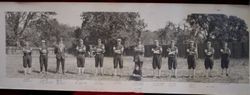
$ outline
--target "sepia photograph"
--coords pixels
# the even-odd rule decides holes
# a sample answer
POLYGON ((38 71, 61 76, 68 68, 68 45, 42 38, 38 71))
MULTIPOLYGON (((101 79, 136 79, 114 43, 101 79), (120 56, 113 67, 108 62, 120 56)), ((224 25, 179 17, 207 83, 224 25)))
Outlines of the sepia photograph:
POLYGON ((219 8, 214 8, 204 5, 206 7, 210 7, 211 11, 208 9, 199 10, 186 5, 181 6, 187 7, 186 11, 180 7, 169 6, 164 4, 159 7, 157 5, 152 8, 138 6, 138 9, 117 11, 112 7, 113 10, 98 9, 106 7, 100 7, 95 10, 81 9, 55 10, 46 9, 40 10, 14 10, 12 9, 3 11, 4 17, 4 22, 5 38, 5 77, 12 79, 19 78, 38 79, 82 80, 97 81, 110 81, 133 82, 133 81, 145 83, 150 82, 155 82, 196 83, 223 83, 244 84, 249 85, 249 30, 250 23, 249 18, 249 12, 244 14, 239 14, 250 8, 239 7, 219 8), (241 9, 246 9, 238 12, 234 12, 241 9))

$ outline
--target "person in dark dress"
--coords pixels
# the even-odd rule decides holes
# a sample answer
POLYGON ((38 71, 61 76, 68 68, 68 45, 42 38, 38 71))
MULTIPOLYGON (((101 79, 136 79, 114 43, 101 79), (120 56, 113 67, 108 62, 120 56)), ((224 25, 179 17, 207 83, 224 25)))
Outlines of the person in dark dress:
POLYGON ((225 69, 226 73, 225 71, 227 77, 228 75, 228 71, 230 59, 229 60, 231 53, 231 52, 229 48, 228 49, 228 44, 226 41, 223 46, 225 46, 220 50, 222 54, 221 55, 221 66, 222 70, 221 74, 223 75, 225 69))
POLYGON ((31 56, 32 52, 32 48, 30 46, 28 40, 27 42, 26 40, 25 45, 23 48, 23 63, 24 71, 24 75, 29 74, 31 74, 32 60, 32 54, 31 56))
POLYGON ((55 47, 55 51, 54 52, 56 56, 56 64, 57 62, 56 69, 56 73, 59 73, 59 68, 61 63, 62 70, 62 74, 65 74, 65 66, 64 68, 65 62, 65 53, 66 49, 64 43, 63 44, 63 40, 61 37, 58 43, 55 47))
POLYGON ((83 43, 83 41, 81 38, 79 41, 79 44, 76 48, 77 54, 76 58, 77 60, 78 74, 81 75, 79 74, 84 74, 84 72, 85 68, 84 70, 85 63, 85 59, 86 47, 83 43))
POLYGON ((152 65, 153 69, 153 78, 157 77, 156 76, 155 72, 156 72, 157 69, 158 71, 158 78, 160 78, 161 74, 161 70, 162 56, 162 48, 159 44, 159 41, 157 40, 155 40, 155 45, 152 49, 153 55, 152 65))
POLYGON ((177 68, 176 70, 177 66, 177 59, 178 49, 175 45, 175 41, 173 40, 172 39, 170 48, 167 49, 168 55, 168 69, 171 71, 170 76, 171 78, 172 76, 173 74, 173 77, 177 77, 177 68))
POLYGON ((48 48, 46 44, 46 41, 44 40, 42 40, 42 45, 39 49, 40 53, 40 59, 39 57, 40 61, 40 73, 44 73, 43 70, 43 66, 45 69, 45 74, 47 74, 48 62, 48 48))
POLYGON ((206 77, 211 76, 209 77, 213 76, 211 74, 212 68, 213 70, 214 58, 213 57, 214 53, 214 49, 211 45, 211 43, 209 40, 207 43, 207 48, 203 51, 205 51, 205 59, 204 63, 206 71, 206 77))
POLYGON ((119 65, 119 69, 120 77, 122 75, 123 63, 123 54, 124 48, 122 44, 121 43, 121 39, 117 39, 117 45, 113 47, 114 55, 114 61, 113 59, 114 67, 114 76, 117 76, 117 68, 119 65))
POLYGON ((94 50, 95 56, 95 67, 96 71, 95 69, 95 75, 98 75, 98 68, 100 68, 101 74, 102 76, 104 72, 103 69, 103 64, 105 49, 105 45, 103 44, 102 43, 101 39, 98 39, 98 43, 95 48, 94 50))
POLYGON ((198 52, 197 54, 197 49, 194 44, 194 41, 190 41, 189 47, 187 49, 187 60, 189 72, 187 73, 189 73, 188 76, 191 77, 195 77, 195 73, 196 63, 197 56, 198 52))
POLYGON ((133 69, 133 73, 131 77, 130 78, 131 80, 140 81, 142 80, 142 72, 139 68, 139 66, 136 66, 134 70, 133 69))

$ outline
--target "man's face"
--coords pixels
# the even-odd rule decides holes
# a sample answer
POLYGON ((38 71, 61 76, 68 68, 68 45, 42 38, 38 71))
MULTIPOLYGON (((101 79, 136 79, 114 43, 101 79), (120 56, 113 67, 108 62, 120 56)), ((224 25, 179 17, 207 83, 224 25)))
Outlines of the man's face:
POLYGON ((45 42, 42 42, 42 46, 45 46, 46 45, 45 42))
POLYGON ((192 47, 195 45, 193 44, 195 43, 191 42, 190 45, 192 47))
POLYGON ((119 39, 117 42, 120 46, 121 42, 119 39))
POLYGON ((98 44, 101 44, 101 40, 98 40, 98 44))
POLYGON ((156 46, 159 46, 159 42, 157 40, 155 43, 156 46))
POLYGON ((224 48, 228 47, 228 43, 224 43, 224 48))
POLYGON ((173 42, 171 42, 171 47, 174 47, 175 43, 173 42))
POLYGON ((83 40, 80 40, 80 45, 83 45, 83 40))
POLYGON ((141 42, 141 41, 139 41, 138 43, 140 46, 141 42))
POLYGON ((28 46, 29 46, 29 42, 25 42, 25 45, 28 46))
POLYGON ((210 49, 211 46, 211 42, 208 42, 207 45, 210 49))

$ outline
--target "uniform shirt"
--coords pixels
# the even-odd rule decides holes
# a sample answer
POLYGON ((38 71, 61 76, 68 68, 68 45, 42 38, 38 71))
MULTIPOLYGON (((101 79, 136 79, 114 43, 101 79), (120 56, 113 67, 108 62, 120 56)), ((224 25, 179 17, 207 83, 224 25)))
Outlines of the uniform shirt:
POLYGON ((178 53, 178 49, 175 45, 174 47, 171 47, 167 49, 168 53, 168 56, 171 57, 176 57, 178 53))
POLYGON ((26 56, 31 55, 32 49, 31 47, 24 47, 23 50, 24 56, 26 56))
POLYGON ((189 47, 187 50, 187 55, 190 56, 195 56, 197 54, 197 50, 196 47, 192 46, 194 47, 189 47))
POLYGON ((95 49, 96 54, 103 54, 105 52, 105 48, 104 44, 99 44, 101 45, 97 45, 95 49))
POLYGON ((134 47, 134 60, 135 62, 144 60, 142 59, 144 52, 144 45, 136 45, 138 46, 134 47))
POLYGON ((86 52, 86 48, 85 45, 81 45, 83 46, 77 46, 76 49, 78 54, 84 54, 86 52))
POLYGON ((47 55, 48 53, 48 47, 46 46, 44 47, 39 48, 40 52, 40 55, 47 55))
POLYGON ((156 46, 152 48, 153 54, 161 54, 162 52, 162 47, 160 46, 156 46))
POLYGON ((209 58, 213 57, 214 53, 214 48, 211 47, 210 49, 206 48, 205 51, 205 57, 209 58))
POLYGON ((124 48, 123 45, 118 45, 114 47, 113 48, 115 54, 119 54, 119 55, 123 53, 124 48))
POLYGON ((143 55, 144 51, 144 46, 142 45, 137 45, 134 49, 135 55, 143 55))
POLYGON ((229 59, 229 57, 231 54, 231 52, 229 48, 223 48, 222 50, 221 48, 222 56, 221 54, 222 59, 229 59))

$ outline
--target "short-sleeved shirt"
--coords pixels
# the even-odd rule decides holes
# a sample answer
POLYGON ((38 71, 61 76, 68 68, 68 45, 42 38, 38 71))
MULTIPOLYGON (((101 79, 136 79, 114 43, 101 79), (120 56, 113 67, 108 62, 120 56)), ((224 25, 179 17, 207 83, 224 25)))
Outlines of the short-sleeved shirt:
POLYGON ((167 49, 168 53, 168 56, 171 57, 176 57, 178 53, 178 49, 175 45, 174 47, 171 47, 167 49), (169 54, 170 52, 171 54, 169 54), (171 52, 172 52, 173 53, 171 53, 171 52))
POLYGON ((76 49, 78 54, 84 54, 86 52, 86 48, 85 45, 81 45, 83 46, 77 46, 76 49))
POLYGON ((24 56, 28 56, 29 55, 30 57, 32 50, 32 48, 30 47, 24 47, 23 50, 24 56))
POLYGON ((134 48, 135 56, 142 55, 143 55, 144 51, 144 45, 138 45, 134 48))
POLYGON ((221 49, 225 52, 222 52, 222 56, 221 54, 222 59, 229 59, 229 57, 231 53, 230 49, 228 48, 225 48, 221 49))
POLYGON ((153 49, 155 51, 160 51, 158 52, 153 52, 153 54, 161 54, 162 52, 162 47, 160 46, 154 46, 153 49))
POLYGON ((197 52, 196 47, 189 47, 187 50, 187 55, 189 56, 193 56, 197 55, 197 52))
POLYGON ((214 54, 214 48, 211 47, 210 49, 206 48, 205 51, 205 57, 210 58, 212 58, 214 54), (207 52, 206 53, 206 51, 207 51, 207 52))
POLYGON ((47 55, 48 53, 48 47, 46 46, 44 47, 40 47, 40 55, 47 55))
POLYGON ((114 53, 120 55, 122 54, 124 49, 123 45, 118 45, 114 47, 113 46, 114 53), (118 51, 120 52, 115 52, 118 51))
POLYGON ((104 44, 100 44, 102 45, 97 45, 95 49, 96 54, 103 54, 105 52, 105 48, 104 44))

